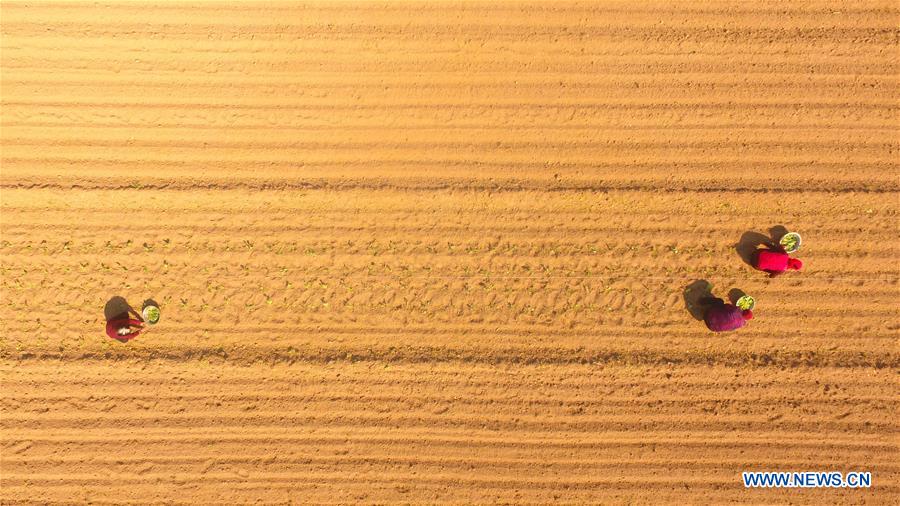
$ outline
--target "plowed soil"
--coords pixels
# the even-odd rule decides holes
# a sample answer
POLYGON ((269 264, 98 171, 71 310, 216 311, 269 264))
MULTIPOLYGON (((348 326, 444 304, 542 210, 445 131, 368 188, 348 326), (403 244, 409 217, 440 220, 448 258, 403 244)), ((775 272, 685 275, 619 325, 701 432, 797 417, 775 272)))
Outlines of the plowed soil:
POLYGON ((2 2, 0 224, 1 503, 487 503, 899 503, 898 386, 900 316, 898 134, 898 8, 896 2, 310 3, 64 3, 2 2), (755 318, 734 334, 713 334, 686 308, 685 289, 705 279, 723 299, 735 288, 756 296, 755 318), (741 471, 871 471, 871 489, 745 490, 741 471), (777 225, 802 233, 804 269, 771 280, 741 258, 777 225), (127 344, 106 337, 104 306, 115 295, 137 307, 152 297, 162 309, 162 322, 127 344))

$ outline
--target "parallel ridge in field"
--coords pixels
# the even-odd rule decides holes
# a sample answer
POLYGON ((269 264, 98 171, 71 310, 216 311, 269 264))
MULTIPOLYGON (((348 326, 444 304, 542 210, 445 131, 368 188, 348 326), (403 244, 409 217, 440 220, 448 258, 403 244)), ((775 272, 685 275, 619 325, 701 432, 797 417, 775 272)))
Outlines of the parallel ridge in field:
MULTIPOLYGON (((167 484, 215 502, 250 501, 260 496, 274 502, 322 495, 339 502, 440 499, 459 502, 506 500, 605 502, 645 496, 647 489, 656 489, 660 500, 706 497, 745 501, 747 492, 735 484, 741 469, 796 469, 811 465, 843 469, 850 461, 876 474, 879 496, 897 494, 896 437, 891 435, 896 396, 879 388, 893 380, 893 371, 869 371, 863 380, 857 370, 823 368, 779 371, 720 367, 618 367, 603 369, 588 365, 539 366, 485 366, 457 363, 417 365, 366 363, 339 363, 245 368, 199 363, 190 368, 165 362, 105 364, 84 362, 60 368, 54 361, 42 364, 6 362, 4 366, 4 429, 8 439, 4 462, 4 495, 47 500, 156 501, 173 499, 167 484)), ((857 490, 803 491, 809 501, 853 501, 868 493, 857 490)), ((777 501, 790 499, 796 491, 759 495, 777 501)))
POLYGON ((898 502, 898 295, 898 12, 894 3, 666 2, 274 3, 33 3, 0 3, 0 353, 2 428, 0 502, 186 503, 294 502, 769 503, 898 502), (757 318, 735 335, 711 335, 686 307, 685 289, 706 279, 721 298, 735 287, 757 296, 757 318), (869 490, 745 491, 739 479, 744 470, 872 471, 876 487, 869 490), (803 233, 804 271, 773 280, 751 270, 744 258, 778 224, 803 233), (125 346, 105 337, 103 307, 116 294, 137 305, 150 296, 162 305, 163 323, 125 346))

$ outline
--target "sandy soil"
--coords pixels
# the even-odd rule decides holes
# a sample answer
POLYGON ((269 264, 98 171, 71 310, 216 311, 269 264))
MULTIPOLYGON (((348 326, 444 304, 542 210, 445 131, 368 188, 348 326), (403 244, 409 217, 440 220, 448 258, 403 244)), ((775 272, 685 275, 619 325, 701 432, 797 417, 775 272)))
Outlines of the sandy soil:
POLYGON ((397 4, 140 4, 3 2, 0 326, 1 503, 455 502, 704 503, 899 503, 897 333, 900 328, 897 148, 897 5, 886 2, 680 2, 397 4), (734 287, 757 296, 756 319, 735 334, 713 335, 687 311, 682 291, 695 280, 708 280, 722 298, 734 287), (735 248, 746 231, 765 234, 776 224, 803 233, 805 270, 772 280, 749 269, 735 248), (739 473, 749 470, 872 471, 873 489, 745 491, 739 473), (104 336, 104 304, 115 295, 137 306, 150 296, 162 306, 162 323, 126 345, 104 336))

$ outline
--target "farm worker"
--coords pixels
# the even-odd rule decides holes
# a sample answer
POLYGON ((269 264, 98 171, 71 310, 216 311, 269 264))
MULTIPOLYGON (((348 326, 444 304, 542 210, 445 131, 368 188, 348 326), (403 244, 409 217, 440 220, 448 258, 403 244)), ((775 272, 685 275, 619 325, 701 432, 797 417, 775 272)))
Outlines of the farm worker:
POLYGON ((116 340, 126 341, 138 336, 143 328, 143 324, 140 320, 124 318, 107 321, 106 330, 108 336, 116 340))
POLYGON ((747 320, 754 318, 751 310, 742 310, 738 307, 732 304, 721 303, 713 305, 706 311, 704 318, 707 327, 714 332, 718 332, 735 330, 744 326, 747 320))
POLYGON ((769 273, 770 277, 774 277, 783 274, 787 269, 796 270, 800 270, 803 265, 801 260, 794 258, 790 258, 788 254, 780 249, 763 249, 758 251, 755 256, 754 267, 758 269, 769 273))

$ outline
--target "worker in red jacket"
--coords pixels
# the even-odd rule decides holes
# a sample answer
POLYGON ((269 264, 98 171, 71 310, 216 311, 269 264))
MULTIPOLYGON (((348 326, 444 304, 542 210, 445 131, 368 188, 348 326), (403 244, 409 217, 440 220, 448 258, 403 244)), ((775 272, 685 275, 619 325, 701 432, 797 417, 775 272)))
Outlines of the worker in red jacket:
POLYGON ((769 277, 775 277, 782 274, 787 270, 800 270, 803 265, 802 261, 795 258, 791 258, 783 249, 777 248, 763 249, 756 252, 754 256, 754 267, 758 269, 769 273, 769 277))
POLYGON ((136 319, 129 319, 126 314, 124 318, 109 320, 106 326, 106 332, 109 337, 122 341, 127 341, 139 335, 143 328, 143 322, 136 319))

